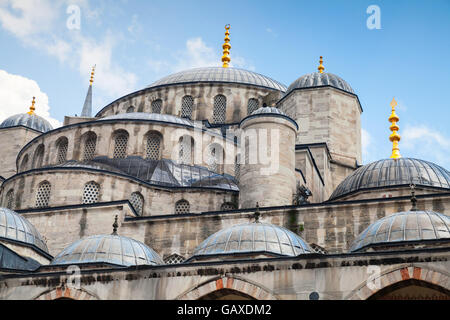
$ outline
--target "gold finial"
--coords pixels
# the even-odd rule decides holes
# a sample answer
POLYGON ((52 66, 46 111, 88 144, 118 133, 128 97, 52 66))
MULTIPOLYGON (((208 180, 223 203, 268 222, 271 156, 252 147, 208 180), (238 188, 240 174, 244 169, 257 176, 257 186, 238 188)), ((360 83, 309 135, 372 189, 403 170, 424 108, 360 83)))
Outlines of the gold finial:
POLYGON ((223 45, 223 57, 222 55, 223 68, 228 68, 231 60, 229 56, 230 54, 231 45, 230 44, 230 39, 229 37, 230 33, 229 31, 231 27, 230 24, 226 24, 228 25, 225 25, 226 32, 225 33, 225 40, 224 38, 225 43, 223 45))
POLYGON ((389 138, 392 143, 393 143, 392 154, 390 158, 395 159, 401 158, 401 156, 399 150, 399 142, 401 139, 400 135, 398 133, 399 128, 397 124, 398 120, 399 122, 399 117, 397 116, 395 112, 395 107, 398 105, 394 97, 390 105, 392 109, 392 112, 388 120, 392 123, 389 129, 393 132, 392 133, 389 138))
POLYGON ((33 97, 32 104, 30 107, 30 111, 28 113, 29 115, 33 115, 35 110, 35 97, 33 97))
POLYGON ((319 62, 320 64, 318 68, 319 73, 324 73, 324 69, 325 69, 323 65, 323 58, 324 57, 320 56, 320 60, 319 62))
POLYGON ((90 82, 91 87, 94 81, 94 77, 96 65, 95 64, 93 68, 92 67, 90 82))

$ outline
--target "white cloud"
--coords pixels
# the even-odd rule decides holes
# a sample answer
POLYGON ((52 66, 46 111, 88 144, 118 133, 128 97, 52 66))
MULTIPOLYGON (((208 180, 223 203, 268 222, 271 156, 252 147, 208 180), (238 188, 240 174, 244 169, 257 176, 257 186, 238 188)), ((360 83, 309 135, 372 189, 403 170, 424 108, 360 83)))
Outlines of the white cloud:
POLYGON ((365 159, 369 158, 369 147, 371 146, 372 142, 372 138, 369 132, 363 128, 361 128, 361 135, 362 153, 363 159, 365 159))
POLYGON ((28 112, 31 105, 32 97, 36 97, 36 114, 48 120, 54 128, 58 127, 62 125, 58 120, 50 117, 50 109, 48 97, 46 93, 42 92, 37 82, 19 75, 10 74, 4 70, 0 70, 0 99, 1 103, 0 108, 0 121, 2 121, 8 117, 15 114, 28 112))

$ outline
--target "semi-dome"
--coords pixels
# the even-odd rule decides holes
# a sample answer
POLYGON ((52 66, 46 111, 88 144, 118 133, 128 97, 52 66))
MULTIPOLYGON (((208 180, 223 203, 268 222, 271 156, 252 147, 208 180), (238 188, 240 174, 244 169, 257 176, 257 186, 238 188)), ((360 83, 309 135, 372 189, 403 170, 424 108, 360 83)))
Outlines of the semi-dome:
POLYGON ((359 191, 376 188, 403 186, 414 184, 418 186, 439 188, 446 189, 450 189, 450 172, 443 168, 433 163, 427 161, 410 158, 402 158, 398 159, 387 159, 379 160, 359 168, 347 177, 340 183, 331 196, 330 201, 350 194, 359 191))
POLYGON ((146 88, 151 88, 178 84, 201 83, 208 83, 212 82, 223 83, 230 83, 245 84, 286 92, 286 86, 277 81, 263 75, 247 70, 236 68, 210 67, 204 67, 202 68, 196 68, 183 71, 167 76, 153 83, 146 88))
POLYGON ((302 76, 293 82, 288 88, 284 96, 297 89, 302 89, 318 87, 327 86, 331 86, 349 93, 355 94, 354 90, 351 87, 347 82, 338 76, 331 73, 322 73, 316 72, 308 74, 302 76))
POLYGON ((7 239, 23 243, 34 246, 43 251, 48 253, 48 249, 45 242, 42 237, 33 225, 25 218, 21 216, 17 213, 9 209, 5 208, 0 208, 0 238, 7 239))
POLYGON ((283 111, 278 108, 272 107, 262 107, 252 112, 251 115, 264 114, 277 114, 286 116, 286 115, 283 111))
POLYGON ((4 128, 18 126, 24 126, 44 133, 54 129, 49 122, 43 118, 35 114, 22 113, 24 114, 18 114, 11 116, 5 120, 0 124, 0 128, 4 128))
POLYGON ((376 221, 363 231, 356 239, 350 248, 350 252, 355 252, 373 245, 384 246, 408 242, 414 242, 426 240, 450 240, 450 217, 433 211, 408 211, 393 214, 376 221))
POLYGON ((156 252, 144 244, 133 239, 115 234, 109 235, 96 235, 84 238, 77 241, 72 244, 55 257, 51 263, 53 265, 77 264, 86 263, 108 263, 123 266, 148 265, 158 265, 163 263, 162 260, 156 252))
POLYGON ((257 253, 266 253, 285 256, 295 256, 314 252, 301 237, 290 231, 282 227, 270 224, 255 222, 237 225, 224 229, 212 235, 205 240, 194 250, 193 257, 203 257, 221 254, 231 254, 242 253, 246 254, 257 253))

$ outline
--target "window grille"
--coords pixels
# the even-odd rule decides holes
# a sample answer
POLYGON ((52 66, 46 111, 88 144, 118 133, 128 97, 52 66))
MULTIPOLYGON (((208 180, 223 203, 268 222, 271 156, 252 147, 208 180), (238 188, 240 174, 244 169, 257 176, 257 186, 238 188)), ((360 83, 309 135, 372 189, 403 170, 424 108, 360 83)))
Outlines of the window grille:
POLYGON ((97 203, 99 198, 100 185, 95 182, 91 181, 92 182, 89 182, 84 186, 82 202, 84 204, 88 204, 97 203))
POLYGON ((67 138, 63 138, 58 144, 57 163, 58 164, 62 164, 66 162, 67 158, 68 142, 67 138))
POLYGON ((206 161, 208 169, 213 172, 220 173, 221 173, 222 169, 222 164, 223 152, 222 147, 216 144, 214 144, 209 146, 209 149, 207 161, 206 161))
POLYGON ((226 116, 226 105, 227 101, 225 96, 221 95, 217 95, 214 99, 213 121, 213 123, 220 124, 225 122, 226 116))
POLYGON ((160 160, 161 156, 161 138, 158 134, 152 133, 147 136, 146 153, 146 158, 150 160, 160 160))
POLYGON ((185 259, 185 258, 177 254, 173 254, 164 259, 164 262, 167 264, 178 264, 182 263, 185 259))
POLYGON ((251 114, 259 108, 259 104, 257 99, 251 98, 248 102, 248 105, 247 112, 249 116, 251 114))
POLYGON ((14 209, 14 192, 12 188, 11 190, 9 190, 6 196, 6 208, 11 209, 11 210, 14 209))
POLYGON ((84 145, 84 153, 83 160, 86 161, 92 160, 94 157, 96 149, 96 144, 97 138, 96 134, 92 133, 90 133, 86 138, 84 145))
POLYGON ((192 96, 184 96, 182 100, 182 104, 181 117, 190 119, 192 118, 193 106, 194 100, 192 96))
POLYGON ((133 113, 134 112, 134 108, 135 107, 131 106, 126 110, 126 113, 133 113))
POLYGON ((138 192, 135 192, 131 194, 130 198, 130 202, 137 213, 138 215, 142 215, 143 211, 144 199, 142 195, 138 192))
POLYGON ((236 158, 234 171, 235 175, 235 177, 238 181, 240 178, 240 166, 241 168, 240 161, 240 155, 237 155, 236 158))
POLYGON ((228 202, 221 204, 221 211, 225 211, 234 210, 236 209, 236 206, 232 203, 228 202))
POLYGON ((48 181, 43 181, 38 187, 36 195, 36 207, 39 208, 43 208, 48 207, 50 198, 51 190, 51 185, 48 181))
POLYGON ((156 113, 160 114, 162 109, 162 100, 160 99, 153 101, 151 107, 152 105, 152 113, 156 113))
POLYGON ((188 201, 184 200, 179 200, 175 205, 175 213, 178 214, 186 214, 190 212, 190 205, 188 201))
POLYGON ((189 136, 184 136, 180 139, 179 146, 179 161, 181 164, 185 164, 189 165, 193 163, 193 150, 194 144, 193 139, 189 136))
POLYGON ((127 154, 128 135, 123 133, 122 133, 115 135, 115 144, 113 158, 118 159, 122 159, 126 158, 127 154))

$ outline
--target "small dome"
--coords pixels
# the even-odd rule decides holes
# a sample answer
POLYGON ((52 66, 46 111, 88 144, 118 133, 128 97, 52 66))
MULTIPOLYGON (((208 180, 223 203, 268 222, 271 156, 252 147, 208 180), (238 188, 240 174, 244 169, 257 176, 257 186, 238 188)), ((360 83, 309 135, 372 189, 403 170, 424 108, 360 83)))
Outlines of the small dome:
POLYGON ((105 117, 97 120, 97 121, 110 120, 119 120, 123 119, 138 120, 148 120, 160 122, 171 123, 189 126, 193 126, 193 121, 186 118, 181 118, 176 116, 165 114, 150 113, 140 112, 135 112, 131 113, 122 113, 110 116, 105 117))
POLYGON ((433 211, 408 211, 393 214, 376 221, 363 231, 356 239, 351 247, 350 252, 358 251, 368 246, 373 245, 393 244, 401 242, 413 241, 450 239, 450 217, 433 211))
POLYGON ((210 236, 197 247, 194 251, 193 256, 207 256, 221 254, 244 253, 269 253, 286 256, 296 256, 302 254, 313 252, 305 241, 301 237, 290 231, 282 227, 270 224, 262 223, 248 223, 230 227, 222 230, 210 236))
POLYGON ((211 67, 205 67, 203 68, 196 68, 183 71, 167 76, 155 82, 146 88, 149 88, 179 84, 196 83, 206 83, 210 82, 225 83, 232 83, 252 85, 265 88, 277 90, 282 92, 286 92, 286 86, 266 76, 247 70, 235 68, 211 67))
POLYGON ((355 93, 349 84, 344 80, 338 76, 331 73, 320 73, 317 72, 308 74, 302 76, 293 82, 288 88, 285 94, 285 96, 294 90, 299 89, 319 87, 326 86, 331 86, 340 89, 349 93, 355 94, 355 93))
POLYGON ((287 116, 285 113, 278 108, 272 107, 262 107, 252 112, 251 115, 264 114, 277 114, 285 116, 287 116))
POLYGON ((48 121, 41 117, 35 114, 31 115, 27 113, 17 114, 10 117, 5 120, 0 124, 0 128, 4 128, 18 126, 24 126, 44 133, 53 130, 53 128, 48 121))
POLYGON ((9 209, 5 208, 0 208, 0 238, 10 239, 16 241, 32 245, 47 253, 48 253, 48 249, 43 239, 39 233, 33 225, 25 218, 21 216, 17 213, 9 209))
POLYGON ((131 238, 117 235, 94 235, 77 241, 72 244, 55 257, 51 263, 53 265, 91 263, 109 263, 124 266, 147 265, 158 265, 163 263, 162 260, 156 252, 144 244, 131 238))
POLYGON ((366 189, 401 186, 408 186, 412 183, 418 186, 441 188, 446 189, 450 189, 450 172, 443 168, 437 165, 427 161, 410 158, 402 158, 398 159, 385 159, 374 162, 359 168, 342 181, 331 195, 330 200, 339 198, 357 191, 366 189))

